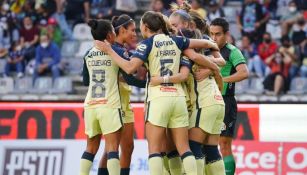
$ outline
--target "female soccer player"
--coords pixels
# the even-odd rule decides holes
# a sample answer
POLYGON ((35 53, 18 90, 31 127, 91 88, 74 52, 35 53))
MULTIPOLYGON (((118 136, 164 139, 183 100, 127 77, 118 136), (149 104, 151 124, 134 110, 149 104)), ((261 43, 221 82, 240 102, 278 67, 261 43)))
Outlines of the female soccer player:
POLYGON ((146 12, 141 19, 141 32, 145 40, 138 45, 136 52, 129 61, 123 59, 113 51, 108 43, 96 41, 96 47, 111 55, 121 68, 129 74, 135 72, 138 67, 146 62, 149 72, 149 77, 159 75, 164 77, 164 84, 156 87, 147 86, 147 95, 146 99, 147 103, 146 120, 146 136, 148 140, 149 148, 149 164, 150 174, 155 175, 161 175, 163 171, 161 153, 161 141, 165 134, 165 129, 170 128, 174 142, 183 161, 184 168, 187 175, 197 175, 195 159, 188 146, 188 134, 187 130, 188 122, 188 116, 184 94, 181 84, 169 84, 169 76, 179 71, 180 58, 182 52, 194 61, 203 66, 207 66, 212 69, 217 70, 216 65, 206 59, 203 55, 195 53, 194 50, 187 48, 204 47, 216 49, 216 44, 209 41, 199 40, 191 40, 180 37, 169 37, 166 25, 161 14, 153 12, 146 12))
MULTIPOLYGON (((83 77, 84 85, 90 86, 84 103, 84 108, 85 132, 88 137, 86 150, 82 156, 80 172, 81 175, 88 175, 95 155, 97 152, 100 144, 101 134, 103 134, 105 138, 105 149, 107 153, 107 168, 110 175, 120 175, 120 170, 118 150, 120 142, 121 134, 121 130, 123 123, 121 104, 121 99, 118 76, 120 70, 118 66, 109 55, 93 47, 86 54, 84 60, 83 77)), ((102 41, 106 40, 111 43, 115 43, 115 34, 114 29, 110 21, 104 20, 91 20, 89 24, 94 39, 102 41)), ((114 46, 113 49, 124 58, 128 59, 130 57, 126 55, 124 49, 114 46)), ((131 76, 129 76, 124 72, 122 72, 125 80, 130 84, 134 82, 142 84, 131 76)))
MULTIPOLYGON (((121 169, 121 175, 129 175, 130 169, 131 157, 133 150, 134 144, 133 140, 134 126, 134 114, 130 105, 130 101, 131 87, 124 81, 120 77, 119 86, 121 97, 121 101, 122 107, 124 114, 123 120, 124 124, 124 129, 122 130, 121 137, 120 145, 121 149, 120 161, 121 169)), ((112 24, 115 30, 116 35, 115 42, 112 46, 123 52, 125 56, 130 57, 131 55, 124 46, 126 44, 133 44, 136 38, 136 34, 135 30, 136 28, 134 20, 130 16, 123 14, 125 15, 117 16, 113 17, 112 24)), ((107 159, 105 155, 104 158, 101 160, 98 172, 98 175, 108 175, 106 164, 107 159)), ((138 81, 139 82, 136 86, 140 87, 145 88, 146 81, 142 82, 138 81)))
MULTIPOLYGON (((221 97, 221 93, 218 89, 222 90, 222 82, 220 76, 214 76, 220 86, 219 88, 211 75, 213 73, 209 70, 206 70, 194 64, 193 69, 193 74, 197 73, 199 69, 203 69, 204 75, 198 73, 197 75, 206 76, 201 78, 203 80, 198 82, 193 79, 194 83, 188 83, 190 88, 191 96, 193 106, 193 112, 190 121, 190 125, 189 136, 191 149, 198 161, 198 173, 203 175, 203 164, 202 158, 206 155, 206 174, 225 174, 225 172, 220 154, 217 148, 219 137, 223 123, 224 113, 224 103, 221 97), (202 154, 202 144, 204 152, 202 154)), ((180 10, 173 13, 170 17, 171 22, 176 29, 178 31, 182 32, 187 25, 195 31, 195 29, 200 29, 207 40, 208 38, 208 27, 205 22, 197 13, 193 12, 188 13, 189 9, 189 4, 184 3, 180 10)), ((204 50, 203 54, 207 55, 212 54, 218 58, 211 57, 211 60, 218 64, 220 66, 224 66, 225 62, 219 53, 215 53, 209 50, 204 50)))

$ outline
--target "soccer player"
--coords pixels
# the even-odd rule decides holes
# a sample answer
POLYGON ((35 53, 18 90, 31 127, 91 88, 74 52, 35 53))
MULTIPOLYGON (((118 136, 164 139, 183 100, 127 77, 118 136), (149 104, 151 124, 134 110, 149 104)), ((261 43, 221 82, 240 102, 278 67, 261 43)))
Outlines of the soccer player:
MULTIPOLYGON (((121 139, 120 143, 121 151, 120 159, 121 171, 121 175, 129 175, 130 169, 131 157, 133 150, 134 144, 133 140, 134 126, 134 114, 130 105, 130 100, 131 88, 126 82, 122 80, 123 81, 119 81, 119 87, 120 91, 122 108, 124 113, 123 121, 124 123, 124 128, 121 134, 121 139)), ((136 37, 136 33, 135 30, 136 28, 134 20, 129 16, 124 14, 125 15, 117 16, 113 17, 112 24, 115 30, 116 35, 115 42, 113 45, 118 50, 122 52, 118 54, 125 55, 128 60, 131 55, 124 46, 124 44, 133 43, 136 37)), ((98 175, 109 175, 106 166, 106 156, 101 160, 98 172, 98 175)), ((147 81, 141 82, 143 81, 134 81, 134 85, 140 87, 144 88, 147 81)))
POLYGON ((189 40, 185 38, 177 37, 170 37, 163 19, 162 15, 154 12, 146 12, 141 19, 141 32, 145 40, 140 43, 130 61, 125 60, 118 56, 112 49, 108 43, 96 41, 95 46, 111 55, 121 68, 128 73, 132 73, 140 66, 146 62, 149 72, 149 77, 158 75, 164 77, 164 85, 152 87, 147 85, 147 95, 146 99, 147 103, 146 112, 146 136, 148 140, 149 152, 149 169, 151 175, 160 175, 163 173, 161 153, 161 141, 165 134, 165 129, 170 128, 174 142, 183 161, 184 168, 187 175, 197 175, 196 162, 188 144, 188 117, 184 94, 181 84, 175 83, 169 85, 169 75, 179 72, 179 66, 182 49, 184 54, 200 65, 208 67, 217 71, 216 65, 205 59, 203 55, 195 53, 191 48, 201 48, 205 47, 215 49, 215 44, 209 41, 197 40, 189 40))
MULTIPOLYGON (((123 123, 121 104, 121 98, 119 86, 119 68, 109 55, 93 47, 86 54, 84 58, 83 79, 84 85, 89 86, 87 95, 84 104, 85 132, 87 136, 87 145, 86 150, 83 154, 81 160, 80 175, 88 175, 94 158, 99 148, 101 138, 101 134, 103 134, 105 138, 105 149, 107 153, 107 159, 108 157, 107 166, 108 172, 113 175, 120 175, 120 167, 118 151, 121 135, 121 130, 123 123)), ((114 29, 110 21, 106 20, 90 20, 89 24, 94 39, 102 41, 105 40, 109 41, 110 43, 114 43, 115 39, 115 34, 114 29)), ((113 47, 114 50, 124 58, 129 59, 124 50, 117 47, 113 47)), ((128 76, 126 73, 122 72, 125 80, 130 84, 133 82, 139 82, 131 76, 128 76)))
MULTIPOLYGON (((222 94, 225 104, 224 130, 222 131, 219 143, 225 166, 226 175, 234 175, 235 169, 235 161, 232 152, 231 146, 234 133, 235 126, 237 115, 237 104, 234 96, 235 94, 235 82, 238 82, 248 78, 249 73, 246 65, 246 61, 239 49, 232 45, 227 42, 227 37, 229 34, 229 23, 223 18, 216 18, 211 22, 210 27, 210 35, 213 40, 218 44, 221 53, 227 64, 220 70, 223 77, 224 85, 223 89, 222 94)), ((201 70, 199 73, 201 74, 201 70)), ((198 77, 202 77, 201 75, 198 77)))

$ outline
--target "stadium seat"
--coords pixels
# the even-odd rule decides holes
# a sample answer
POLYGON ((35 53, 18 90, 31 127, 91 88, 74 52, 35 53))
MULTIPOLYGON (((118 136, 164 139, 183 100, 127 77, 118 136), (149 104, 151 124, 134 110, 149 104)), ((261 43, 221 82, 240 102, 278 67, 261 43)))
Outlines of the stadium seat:
POLYGON ((259 101, 262 102, 277 102, 278 101, 278 97, 277 96, 263 95, 259 97, 259 101))
POLYGON ((61 93, 68 93, 72 92, 72 80, 68 77, 60 77, 56 79, 55 80, 53 84, 53 88, 48 92, 52 94, 61 93))
POLYGON ((38 101, 39 100, 39 96, 34 94, 24 94, 26 95, 22 95, 20 98, 20 100, 25 101, 38 101))
POLYGON ((86 53, 89 49, 93 47, 93 41, 82 41, 80 44, 80 46, 78 52, 76 52, 75 56, 78 57, 84 57, 86 53))
POLYGON ((307 92, 307 80, 306 78, 296 77, 298 78, 295 78, 291 81, 290 90, 286 93, 291 94, 303 94, 307 92))
POLYGON ((14 83, 12 78, 11 77, 7 77, 5 78, 0 78, 0 94, 4 94, 12 92, 14 88, 14 83))
POLYGON ((132 90, 130 98, 131 103, 132 102, 138 102, 139 100, 139 88, 132 86, 131 85, 132 90))
POLYGON ((263 94, 264 90, 263 83, 263 79, 261 78, 253 78, 249 81, 251 81, 249 89, 246 91, 248 94, 252 94, 256 95, 263 94))
POLYGON ((75 41, 64 41, 62 46, 61 49, 61 56, 64 57, 71 57, 75 56, 75 55, 79 49, 79 42, 75 41))
POLYGON ((40 98, 40 100, 45 101, 59 101, 59 97, 56 95, 46 94, 48 95, 42 95, 40 98))
POLYGON ((0 59, 0 74, 3 74, 5 71, 6 59, 0 59))
POLYGON ((67 60, 67 69, 69 73, 69 74, 74 75, 78 74, 79 76, 82 72, 83 68, 83 58, 79 57, 75 58, 71 58, 67 60))
POLYGON ((297 96, 293 95, 282 95, 279 99, 279 101, 284 102, 295 102, 299 101, 299 98, 297 96))
POLYGON ((235 83, 235 90, 236 94, 243 94, 248 90, 249 86, 249 80, 247 79, 248 80, 244 80, 240 82, 235 83))
POLYGON ((41 94, 48 93, 52 87, 52 78, 50 77, 40 77, 36 79, 34 85, 33 89, 30 90, 31 93, 36 94, 41 94))
POLYGON ((89 26, 87 24, 83 23, 79 24, 75 25, 75 26, 73 30, 73 37, 78 40, 91 40, 93 39, 91 34, 91 30, 89 26))
POLYGON ((15 79, 15 85, 14 90, 13 92, 17 94, 23 94, 29 92, 32 88, 32 84, 33 80, 32 77, 22 77, 24 78, 19 78, 15 79))
POLYGON ((16 101, 20 100, 20 97, 18 95, 14 94, 6 94, 8 95, 3 95, 1 98, 2 101, 16 101))
POLYGON ((242 102, 257 102, 258 101, 258 97, 256 95, 248 94, 243 94, 236 96, 237 100, 237 101, 242 102))
POLYGON ((305 96, 301 96, 299 100, 302 102, 307 102, 307 95, 303 95, 305 96))

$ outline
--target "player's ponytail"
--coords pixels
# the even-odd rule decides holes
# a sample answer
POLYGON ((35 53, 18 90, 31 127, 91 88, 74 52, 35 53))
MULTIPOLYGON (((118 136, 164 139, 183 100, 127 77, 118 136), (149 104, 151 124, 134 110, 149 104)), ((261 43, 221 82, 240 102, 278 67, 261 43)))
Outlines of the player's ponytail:
POLYGON ((202 34, 210 35, 209 34, 209 27, 205 19, 200 16, 196 11, 192 11, 188 13, 190 14, 192 20, 196 26, 196 28, 200 30, 202 34))
POLYGON ((89 19, 88 25, 89 25, 91 29, 91 33, 94 39, 102 41, 106 39, 108 34, 109 33, 113 31, 113 28, 111 22, 108 20, 99 20, 91 19, 90 21, 89 19))

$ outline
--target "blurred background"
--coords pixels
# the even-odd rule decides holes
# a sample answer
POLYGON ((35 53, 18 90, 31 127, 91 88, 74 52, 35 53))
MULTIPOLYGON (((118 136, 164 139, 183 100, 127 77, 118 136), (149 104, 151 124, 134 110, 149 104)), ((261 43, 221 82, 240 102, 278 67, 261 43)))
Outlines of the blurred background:
MULTIPOLYGON (((0 21, 0 175, 20 175, 24 172, 34 175, 66 175, 77 174, 80 157, 85 146, 85 140, 82 103, 88 88, 83 86, 81 74, 83 65, 83 57, 86 51, 93 46, 90 30, 86 23, 91 18, 111 19, 114 15, 129 14, 136 21, 137 27, 143 13, 149 10, 157 11, 167 15, 171 15, 170 2, 181 3, 183 1, 165 0, 1 0, 0 21), (43 60, 48 62, 47 66, 43 64, 43 60)), ((237 161, 237 174, 244 175, 307 175, 307 23, 307 0, 191 0, 192 9, 197 11, 209 22, 218 17, 224 17, 230 22, 230 34, 229 41, 240 48, 247 60, 247 64, 251 75, 248 80, 236 83, 236 97, 239 103, 239 109, 234 146, 234 150, 237 161), (261 25, 259 21, 266 21, 261 25)), ((135 114, 135 134, 136 142, 132 165, 132 174, 148 174, 147 147, 144 136, 143 104, 145 93, 144 89, 133 87, 131 99, 135 114)), ((92 170, 92 174, 97 174, 97 163, 92 170)), ((96 155, 96 164, 100 155, 96 155)))

